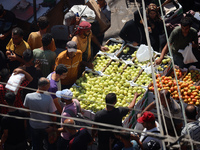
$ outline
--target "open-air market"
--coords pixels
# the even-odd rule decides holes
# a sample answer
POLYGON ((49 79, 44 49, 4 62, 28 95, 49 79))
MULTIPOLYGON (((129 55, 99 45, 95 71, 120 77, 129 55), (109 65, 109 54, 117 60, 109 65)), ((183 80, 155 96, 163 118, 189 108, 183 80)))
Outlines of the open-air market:
POLYGON ((0 0, 0 150, 200 150, 200 38, 200 0, 194 0, 64 0, 0 0))

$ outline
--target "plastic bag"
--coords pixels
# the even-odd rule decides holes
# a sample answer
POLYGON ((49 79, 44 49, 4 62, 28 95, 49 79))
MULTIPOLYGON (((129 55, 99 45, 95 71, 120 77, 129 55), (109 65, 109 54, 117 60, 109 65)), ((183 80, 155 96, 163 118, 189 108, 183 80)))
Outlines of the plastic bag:
MULTIPOLYGON (((136 56, 139 62, 141 62, 149 60, 150 58, 148 47, 149 46, 147 46, 143 44, 142 43, 137 51, 136 56)), ((153 50, 151 46, 151 52, 153 58, 153 50)))
POLYGON ((180 49, 179 50, 178 52, 182 54, 184 59, 183 60, 184 64, 195 63, 193 62, 198 62, 198 61, 194 55, 192 51, 192 43, 191 43, 187 46, 186 46, 184 50, 180 49))

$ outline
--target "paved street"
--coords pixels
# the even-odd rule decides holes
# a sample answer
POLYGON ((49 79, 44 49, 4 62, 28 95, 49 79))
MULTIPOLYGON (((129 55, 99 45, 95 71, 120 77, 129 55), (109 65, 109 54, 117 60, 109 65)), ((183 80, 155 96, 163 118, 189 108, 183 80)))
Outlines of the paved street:
POLYGON ((119 37, 119 33, 125 22, 131 19, 133 19, 133 12, 137 9, 133 6, 135 5, 130 5, 130 8, 127 9, 125 0, 107 0, 107 2, 111 9, 111 27, 109 28, 105 34, 105 40, 103 41, 107 41, 110 38, 115 38, 119 37))

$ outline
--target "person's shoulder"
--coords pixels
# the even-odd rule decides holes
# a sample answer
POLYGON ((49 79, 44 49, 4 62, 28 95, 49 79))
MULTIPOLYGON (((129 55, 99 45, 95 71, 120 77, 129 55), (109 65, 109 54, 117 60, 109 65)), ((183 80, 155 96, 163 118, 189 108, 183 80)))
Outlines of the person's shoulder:
POLYGON ((81 50, 77 50, 76 54, 82 54, 82 51, 81 50))
POLYGON ((195 28, 191 27, 190 26, 190 31, 193 33, 197 34, 197 30, 195 28))
POLYGON ((56 57, 60 59, 61 58, 65 57, 67 50, 65 50, 61 52, 61 53, 56 57))
POLYGON ((10 17, 15 18, 16 18, 14 13, 12 11, 6 10, 5 9, 6 13, 6 17, 10 16, 8 17, 11 19, 10 17))

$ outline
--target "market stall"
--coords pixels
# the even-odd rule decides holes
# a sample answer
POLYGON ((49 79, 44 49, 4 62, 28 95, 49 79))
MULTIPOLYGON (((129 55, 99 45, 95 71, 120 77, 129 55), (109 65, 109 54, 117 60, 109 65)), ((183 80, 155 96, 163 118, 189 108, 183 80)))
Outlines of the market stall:
MULTIPOLYGON (((123 40, 119 39, 114 39, 112 38, 107 41, 105 46, 109 48, 109 51, 105 52, 99 52, 94 59, 93 63, 94 65, 94 70, 88 69, 88 67, 81 77, 79 78, 71 89, 73 92, 75 97, 79 98, 80 100, 81 107, 86 110, 90 110, 93 116, 95 112, 96 112, 105 108, 105 96, 110 92, 116 93, 118 101, 115 106, 117 107, 121 106, 125 107, 129 105, 133 98, 135 92, 142 93, 137 99, 137 102, 135 106, 133 111, 131 111, 124 121, 123 125, 126 127, 133 128, 136 123, 136 114, 143 109, 150 103, 155 99, 154 94, 154 89, 152 80, 152 76, 150 61, 147 57, 145 61, 141 61, 141 57, 140 59, 138 53, 145 49, 146 45, 140 45, 139 47, 135 47, 130 44, 125 44, 123 40)), ((198 106, 200 101, 199 93, 200 85, 199 87, 200 74, 200 70, 194 67, 190 67, 189 69, 183 69, 176 66, 175 70, 178 79, 178 83, 180 87, 182 98, 187 105, 187 103, 192 104, 198 106)), ((162 89, 166 89, 170 91, 172 97, 179 103, 178 91, 174 77, 172 63, 172 58, 169 56, 165 56, 160 65, 154 65, 155 69, 157 87, 159 92, 162 89)), ((160 57, 160 53, 152 51, 152 60, 153 62, 160 57)), ((144 55, 142 58, 145 59, 144 55)))

